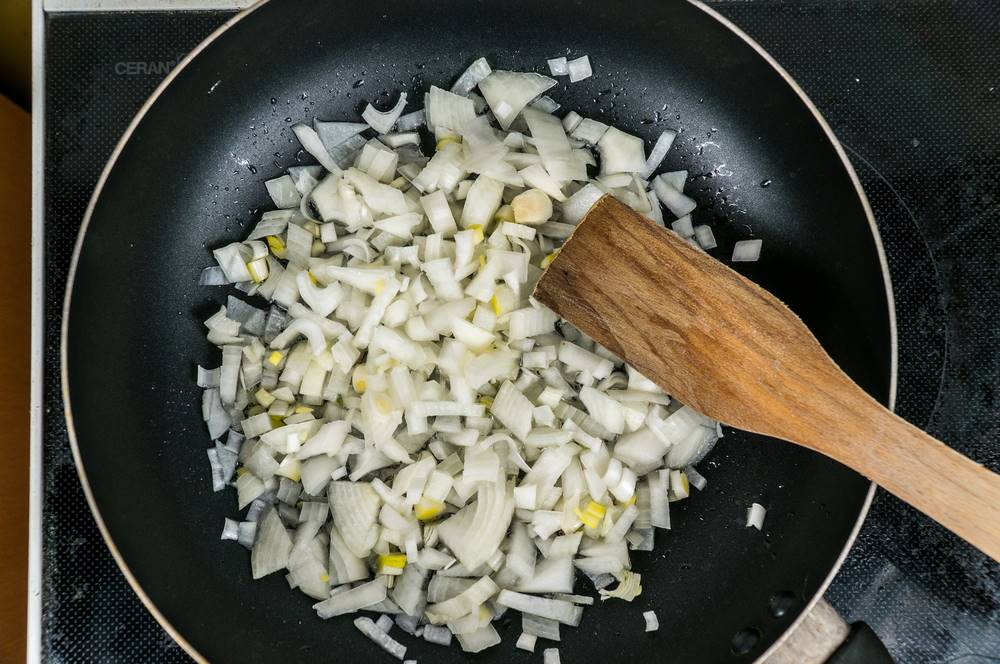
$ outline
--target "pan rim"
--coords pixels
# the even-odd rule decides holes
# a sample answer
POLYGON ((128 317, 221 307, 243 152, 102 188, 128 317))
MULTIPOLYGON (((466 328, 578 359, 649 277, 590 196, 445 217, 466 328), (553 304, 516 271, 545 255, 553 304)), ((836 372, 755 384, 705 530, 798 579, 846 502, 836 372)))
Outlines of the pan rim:
MULTIPOLYGON (((738 36, 771 66, 797 95, 812 114, 839 157, 857 193, 870 226, 883 277, 889 321, 890 345, 890 381, 888 399, 888 409, 895 411, 898 376, 898 334, 894 296, 887 258, 872 208, 855 170, 839 140, 817 107, 786 69, 752 37, 702 0, 686 0, 738 36)), ((869 482, 869 487, 854 527, 832 567, 800 614, 754 663, 761 664, 782 647, 789 637, 800 625, 824 596, 826 591, 841 568, 854 544, 870 509, 877 487, 874 482, 869 482)))
MULTIPOLYGON (((153 91, 137 112, 117 143, 99 177, 88 203, 72 253, 63 301, 60 335, 60 378, 64 415, 74 463, 89 507, 105 543, 126 580, 146 609, 179 646, 198 663, 207 664, 209 660, 196 649, 162 613, 137 580, 108 531, 89 483, 80 452, 74 424, 68 378, 68 350, 69 316, 76 273, 84 239, 104 187, 120 155, 146 114, 177 76, 204 50, 230 28, 271 0, 259 0, 223 23, 187 54, 153 91)), ((842 145, 816 106, 792 77, 763 47, 736 25, 700 0, 685 1, 704 12, 746 43, 778 74, 800 99, 829 140, 847 173, 860 201, 869 225, 881 269, 888 316, 890 343, 890 376, 888 407, 894 411, 897 391, 898 369, 898 339, 895 303, 886 254, 872 209, 858 177, 842 145)), ((780 647, 818 603, 843 564, 856 539, 870 508, 877 485, 871 482, 852 530, 831 569, 801 613, 755 662, 762 663, 780 647)))
POLYGON ((68 348, 69 320, 74 282, 84 239, 92 219, 93 213, 107 180, 121 153, 130 140, 132 135, 151 107, 179 74, 205 49, 231 27, 270 1, 258 0, 255 4, 239 12, 214 30, 182 59, 176 65, 143 103, 117 143, 99 177, 87 206, 75 244, 71 258, 63 302, 60 338, 60 377, 65 419, 74 463, 89 507, 105 543, 126 580, 146 609, 178 645, 199 664, 209 664, 209 660, 197 650, 163 614, 138 581, 112 538, 94 497, 81 456, 75 429, 68 380, 68 348))

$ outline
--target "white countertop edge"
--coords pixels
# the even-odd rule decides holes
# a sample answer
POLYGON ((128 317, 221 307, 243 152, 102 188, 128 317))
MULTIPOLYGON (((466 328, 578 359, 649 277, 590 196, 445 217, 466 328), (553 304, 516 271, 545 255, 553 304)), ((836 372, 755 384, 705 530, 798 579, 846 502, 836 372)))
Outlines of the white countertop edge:
POLYGON ((223 10, 239 10, 244 9, 254 4, 255 0, 43 0, 44 12, 98 12, 121 11, 200 11, 223 10))
POLYGON ((42 2, 33 2, 32 11, 32 152, 31 301, 30 319, 31 323, 29 497, 28 593, 26 622, 27 626, 25 661, 31 664, 42 661, 42 632, 41 627, 42 575, 43 427, 42 423, 44 336, 44 190, 43 186, 44 164, 44 20, 42 2))

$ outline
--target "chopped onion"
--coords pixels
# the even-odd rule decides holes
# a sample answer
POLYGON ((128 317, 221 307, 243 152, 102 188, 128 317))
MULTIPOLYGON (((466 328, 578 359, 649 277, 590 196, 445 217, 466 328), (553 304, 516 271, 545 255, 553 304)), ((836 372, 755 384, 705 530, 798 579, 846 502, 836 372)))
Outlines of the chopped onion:
POLYGON ((716 247, 717 243, 712 230, 708 225, 700 225, 693 228, 693 233, 698 243, 702 249, 708 250, 716 247))
POLYGON ((661 470, 650 474, 648 477, 650 497, 650 519, 652 527, 670 529, 669 494, 669 471, 661 470))
POLYGON ((393 108, 388 111, 379 111, 373 105, 368 104, 362 114, 362 118, 379 134, 386 134, 390 132, 402 114, 406 103, 407 97, 406 93, 402 92, 393 108))
POLYGON ((465 634, 457 634, 456 636, 464 652, 476 653, 499 644, 501 640, 499 635, 491 624, 488 623, 473 632, 465 634))
POLYGON ((732 262, 754 262, 758 260, 760 256, 762 244, 762 240, 758 239, 746 240, 736 242, 734 246, 732 257, 732 262))
POLYGON ((394 620, 387 615, 382 615, 374 624, 382 631, 388 634, 394 624, 394 620))
POLYGON ((590 145, 597 145, 609 128, 607 125, 598 121, 586 118, 582 118, 575 126, 569 135, 573 138, 590 145))
POLYGON ((378 530, 375 525, 381 500, 369 483, 342 481, 330 482, 327 489, 330 506, 334 521, 347 546, 354 555, 360 557, 366 556, 374 545, 378 535, 378 530))
POLYGON ((632 601, 642 592, 641 581, 641 575, 627 570, 622 570, 620 577, 620 583, 614 590, 610 591, 603 589, 599 590, 602 601, 612 598, 622 599, 626 601, 632 601))
POLYGON ((354 620, 354 625, 366 636, 387 652, 400 660, 404 659, 406 651, 406 647, 390 637, 369 618, 365 617, 360 617, 354 620))
POLYGON ((509 381, 505 381, 501 386, 491 406, 491 415, 522 440, 526 439, 531 427, 532 403, 509 381))
MULTIPOLYGON (((318 137, 328 153, 332 155, 337 147, 343 145, 367 129, 368 125, 364 123, 348 122, 327 122, 315 120, 313 126, 318 137)), ((312 173, 313 179, 318 179, 320 174, 312 173)), ((335 173, 339 171, 330 171, 335 173)))
POLYGON ((691 485, 701 492, 707 485, 707 479, 703 476, 692 466, 688 466, 683 470, 691 485))
POLYGON ((523 632, 522 631, 516 643, 516 648, 532 652, 534 652, 537 636, 523 632))
POLYGON ((505 130, 509 129, 514 120, 531 101, 557 84, 555 80, 538 74, 495 70, 479 82, 478 86, 483 95, 501 126, 505 130))
MULTIPOLYGON (((663 130, 647 159, 642 139, 573 111, 557 119, 558 100, 543 96, 556 82, 539 74, 497 71, 480 57, 457 79, 451 91, 430 87, 422 109, 404 116, 405 92, 388 112, 366 105, 362 122, 322 122, 293 126, 293 133, 321 165, 297 166, 263 183, 276 209, 263 213, 246 240, 219 247, 199 283, 226 285, 269 302, 269 309, 233 297, 205 322, 208 340, 223 354, 218 369, 197 368, 214 490, 234 486, 245 521, 226 520, 222 535, 249 548, 255 578, 285 568, 288 585, 313 598, 320 618, 366 610, 382 616, 356 620, 359 630, 402 660, 406 648, 388 636, 394 624, 416 637, 447 646, 454 634, 465 651, 477 652, 500 642, 493 624, 512 607, 523 612, 522 648, 533 649, 537 637, 559 640, 561 624, 577 625, 593 598, 572 594, 577 569, 589 577, 602 596, 631 600, 642 591, 629 552, 653 550, 655 528, 670 528, 669 504, 705 484, 693 467, 722 435, 717 422, 671 400, 660 388, 530 297, 532 287, 593 204, 607 193, 664 226, 663 205, 678 218, 671 226, 694 245, 715 247, 711 227, 692 225, 686 171, 667 172, 647 181, 663 161, 677 134, 663 130), (430 137, 436 144, 432 155, 421 152, 430 137)), ((576 81, 592 74, 587 57, 550 60, 550 71, 576 81)))
POLYGON ((662 175, 653 179, 653 184, 657 197, 661 203, 671 211, 675 216, 679 218, 689 214, 696 208, 696 202, 682 193, 682 192, 666 181, 662 175))
POLYGON ((562 211, 564 220, 569 223, 575 224, 582 220, 590 208, 606 193, 593 184, 587 184, 575 193, 564 203, 562 211))
POLYGON ((645 622, 645 632, 653 632, 659 630, 659 624, 657 616, 654 611, 647 611, 643 613, 643 615, 645 622))
POLYGON ((484 482, 479 485, 476 502, 462 508, 459 512, 442 522, 438 527, 438 532, 441 539, 467 568, 474 569, 485 563, 503 540, 509 527, 514 507, 512 497, 508 496, 505 485, 501 483, 484 482))
POLYGON ((425 614, 429 622, 436 624, 442 624, 459 618, 471 612, 495 594, 499 589, 489 576, 484 576, 453 598, 437 603, 428 605, 425 610, 425 614))
POLYGON ((423 627, 423 637, 427 642, 443 646, 450 646, 452 638, 452 633, 447 627, 430 624, 423 627))
POLYGON ((566 57, 558 57, 560 58, 550 59, 547 62, 550 72, 554 76, 563 76, 569 74, 568 62, 566 57))
POLYGON ((761 504, 754 502, 747 510, 746 527, 753 527, 761 531, 766 513, 766 510, 761 504))
POLYGON ((603 134, 597 144, 601 157, 601 172, 605 175, 619 173, 643 173, 646 167, 643 142, 641 138, 623 132, 614 127, 609 127, 603 134))
POLYGON ((554 116, 534 108, 526 108, 523 113, 536 147, 546 170, 550 176, 558 181, 587 180, 586 167, 574 158, 570 144, 560 120, 554 116))
POLYGON ((326 619, 340 615, 354 612, 386 600, 387 588, 385 583, 381 578, 371 581, 341 592, 337 592, 327 599, 313 606, 320 618, 326 619))
POLYGON ((592 74, 592 67, 588 56, 585 55, 568 62, 567 67, 570 82, 573 83, 589 78, 592 74))
POLYGON ((528 634, 538 638, 542 638, 554 641, 560 641, 560 623, 557 621, 533 615, 525 612, 522 616, 522 633, 528 634))
POLYGON ((572 559, 569 555, 564 557, 549 557, 535 565, 530 577, 523 577, 518 583, 516 588, 519 592, 540 594, 561 592, 566 593, 572 592, 575 576, 572 559))
POLYGON ((496 601, 503 606, 545 618, 551 619, 572 626, 577 626, 582 618, 582 608, 566 601, 543 598, 507 590, 501 590, 496 601))
POLYGON ((283 526, 277 510, 271 509, 259 523, 257 531, 257 538, 251 554, 251 562, 253 578, 257 579, 282 569, 287 566, 292 547, 292 540, 283 526))
POLYGON ((476 114, 473 102, 466 97, 431 86, 429 93, 425 97, 425 116, 428 127, 433 130, 444 129, 454 131, 460 131, 466 122, 475 118, 476 114))
POLYGON ((326 146, 315 129, 303 124, 297 124, 292 126, 292 130, 304 149, 318 161, 329 172, 339 176, 342 170, 327 150, 326 146))
POLYGON ((472 63, 455 82, 450 92, 461 95, 467 95, 485 78, 491 74, 492 70, 486 58, 479 58, 472 63))
POLYGON ((404 115, 399 118, 396 124, 397 130, 401 132, 408 132, 413 131, 425 125, 425 109, 421 109, 404 115))
MULTIPOLYGON (((676 131, 667 129, 663 131, 658 138, 646 161, 645 167, 641 173, 642 177, 648 179, 659 167, 672 146, 677 135, 676 131)), ((684 180, 682 180, 680 186, 674 185, 678 190, 683 190, 684 180)))
POLYGON ((531 106, 547 113, 553 113, 559 109, 561 105, 551 98, 551 97, 543 95, 531 103, 531 106))

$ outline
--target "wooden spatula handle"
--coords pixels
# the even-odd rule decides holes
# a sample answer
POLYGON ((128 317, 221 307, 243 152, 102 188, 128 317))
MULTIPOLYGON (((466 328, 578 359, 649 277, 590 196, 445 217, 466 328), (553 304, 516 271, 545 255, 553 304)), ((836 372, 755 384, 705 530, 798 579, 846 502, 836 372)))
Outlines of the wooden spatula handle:
POLYGON ((996 560, 1000 560, 1000 476, 961 454, 887 410, 872 400, 867 407, 848 415, 841 413, 841 427, 832 431, 822 445, 825 452, 868 477, 882 487, 934 519, 996 560), (840 447, 843 453, 830 452, 840 447))

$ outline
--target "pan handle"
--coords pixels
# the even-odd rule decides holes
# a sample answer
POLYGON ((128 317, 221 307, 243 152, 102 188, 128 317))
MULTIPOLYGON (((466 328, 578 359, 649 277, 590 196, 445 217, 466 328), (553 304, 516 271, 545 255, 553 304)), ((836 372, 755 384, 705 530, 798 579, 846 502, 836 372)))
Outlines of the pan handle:
POLYGON ((760 664, 894 664, 890 655, 873 630, 866 623, 858 622, 848 625, 832 606, 821 598, 793 631, 763 660, 760 664))
POLYGON ((825 664, 894 664, 891 656, 875 632, 865 622, 855 622, 850 625, 850 632, 845 640, 829 658, 825 664))

